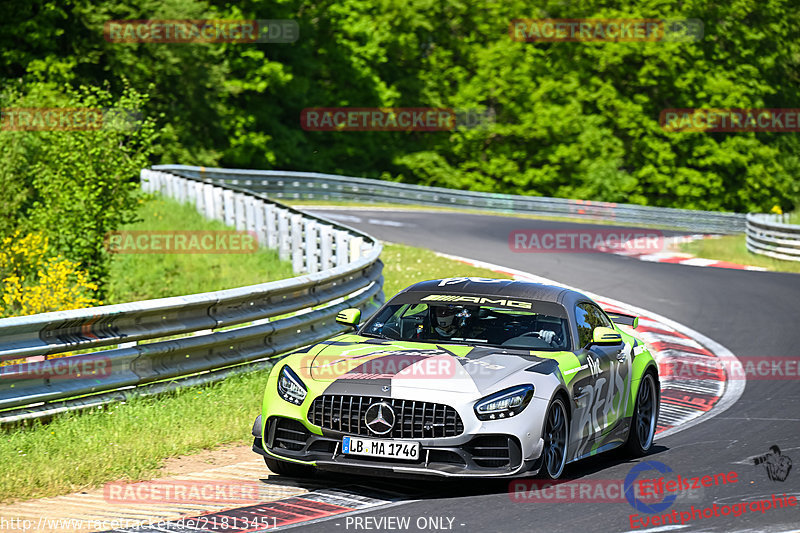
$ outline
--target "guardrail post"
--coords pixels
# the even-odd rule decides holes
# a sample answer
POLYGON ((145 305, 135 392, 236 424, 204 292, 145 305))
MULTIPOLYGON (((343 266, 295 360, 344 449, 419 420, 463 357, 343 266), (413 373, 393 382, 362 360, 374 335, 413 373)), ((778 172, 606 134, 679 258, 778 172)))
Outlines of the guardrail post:
POLYGON ((321 189, 323 189, 323 193, 317 196, 323 200, 329 200, 330 198, 330 194, 326 191, 330 188, 327 182, 322 182, 320 185, 321 189))
POLYGON ((303 227, 301 214, 293 214, 291 217, 291 252, 293 271, 297 273, 304 271, 303 239, 303 227))
POLYGON ((205 188, 204 184, 198 182, 194 182, 196 191, 195 194, 195 203, 196 211, 200 214, 204 216, 206 211, 205 194, 205 188))
POLYGON ((361 256, 361 249, 363 242, 363 238, 359 237, 351 237, 349 244, 349 257, 350 261, 354 261, 358 260, 361 256))
POLYGON ((304 220, 305 232, 304 238, 305 242, 305 255, 306 271, 309 273, 315 273, 319 271, 320 244, 318 240, 319 230, 319 225, 315 222, 308 220, 304 220))
POLYGON ((173 197, 174 193, 175 184, 178 179, 177 177, 170 175, 166 175, 164 178, 164 188, 163 195, 167 197, 173 197))
POLYGON ((275 206, 271 204, 266 204, 264 209, 266 230, 267 247, 271 249, 277 249, 279 245, 279 232, 277 214, 275 206))
POLYGON ((214 220, 223 221, 224 219, 224 189, 218 186, 212 186, 212 193, 214 201, 213 200, 214 207, 211 218, 214 220))
POLYGON ((349 242, 348 244, 349 235, 345 231, 337 230, 335 235, 336 253, 336 266, 340 266, 345 265, 348 261, 348 250, 349 242))
POLYGON ((254 200, 253 204, 254 218, 254 230, 258 242, 261 247, 267 247, 267 236, 265 214, 266 203, 259 200, 254 200))
POLYGON ((246 223, 245 200, 246 196, 242 194, 235 194, 234 199, 235 228, 240 231, 244 230, 246 227, 246 223))
POLYGON ((257 199, 253 197, 245 197, 245 231, 251 232, 255 234, 257 226, 256 225, 256 205, 257 199))
POLYGON ((158 192, 163 195, 167 195, 167 183, 168 177, 172 176, 168 174, 165 174, 160 177, 161 178, 158 183, 158 192))
POLYGON ((140 182, 143 192, 148 193, 152 192, 153 182, 153 171, 147 169, 143 169, 140 173, 140 182))
POLYGON ((225 190, 223 194, 223 202, 224 210, 223 208, 224 221, 226 225, 233 226, 235 225, 235 217, 234 196, 234 192, 230 190, 225 190))
POLYGON ((208 220, 214 219, 215 205, 215 198, 214 189, 213 185, 206 183, 202 185, 204 199, 205 209, 203 214, 208 220))
POLYGON ((180 203, 182 204, 186 203, 187 197, 187 192, 188 180, 182 179, 177 181, 175 189, 175 194, 174 198, 180 203))
POLYGON ((188 199, 189 193, 189 189, 193 187, 195 182, 186 179, 173 176, 169 181, 168 191, 166 195, 171 198, 175 198, 178 194, 178 192, 182 187, 187 191, 186 194, 188 199))
POLYGON ((187 204, 196 205, 198 189, 195 181, 182 178, 181 177, 181 181, 186 189, 187 204))
POLYGON ((320 267, 323 271, 333 267, 333 246, 334 230, 332 226, 326 225, 320 225, 320 267))
POLYGON ((289 218, 288 213, 285 209, 276 209, 278 222, 279 256, 281 260, 289 260, 290 256, 289 218))

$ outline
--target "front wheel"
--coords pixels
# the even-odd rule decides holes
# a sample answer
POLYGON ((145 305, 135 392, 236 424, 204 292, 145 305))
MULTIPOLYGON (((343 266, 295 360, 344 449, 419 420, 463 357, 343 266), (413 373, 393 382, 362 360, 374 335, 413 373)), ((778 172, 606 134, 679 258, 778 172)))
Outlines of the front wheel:
POLYGON ((268 468, 274 473, 291 477, 312 477, 316 471, 315 467, 308 465, 279 460, 268 457, 263 457, 268 468))
POLYGON ((626 446, 627 451, 634 457, 641 457, 649 451, 653 444, 656 426, 658 410, 658 396, 655 379, 650 371, 643 376, 638 392, 626 446))
POLYGON ((548 479, 558 479, 563 473, 567 461, 568 425, 568 420, 565 406, 561 398, 557 398, 550 404, 546 417, 543 436, 544 440, 543 460, 540 475, 548 479))

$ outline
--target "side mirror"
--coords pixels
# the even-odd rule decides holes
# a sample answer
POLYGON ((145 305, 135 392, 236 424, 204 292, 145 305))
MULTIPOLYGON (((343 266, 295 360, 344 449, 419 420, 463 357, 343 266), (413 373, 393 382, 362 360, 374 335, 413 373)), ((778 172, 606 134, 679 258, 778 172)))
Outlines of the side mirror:
POLYGON ((596 327, 593 331, 593 339, 591 344, 605 346, 618 344, 622 343, 622 336, 616 331, 611 328, 605 327, 596 327))
POLYGON ((349 308, 343 310, 339 312, 336 318, 336 322, 340 324, 352 327, 356 330, 361 319, 361 311, 356 308, 349 308))

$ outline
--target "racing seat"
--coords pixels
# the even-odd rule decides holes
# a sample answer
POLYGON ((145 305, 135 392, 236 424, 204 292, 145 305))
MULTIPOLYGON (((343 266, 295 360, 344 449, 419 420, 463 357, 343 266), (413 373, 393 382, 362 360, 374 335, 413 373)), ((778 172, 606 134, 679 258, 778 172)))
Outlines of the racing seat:
POLYGON ((420 313, 418 314, 405 316, 400 319, 400 338, 406 340, 412 340, 418 330, 419 325, 423 326, 422 331, 428 331, 427 322, 428 322, 427 313, 420 313))

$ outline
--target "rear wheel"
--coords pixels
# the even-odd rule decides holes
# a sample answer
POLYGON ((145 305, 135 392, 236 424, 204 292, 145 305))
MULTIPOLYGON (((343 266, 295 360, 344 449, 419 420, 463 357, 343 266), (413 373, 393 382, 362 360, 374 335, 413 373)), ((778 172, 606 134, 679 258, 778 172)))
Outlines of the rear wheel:
POLYGON ((543 460, 540 472, 540 476, 550 479, 558 479, 562 474, 566 465, 568 434, 568 420, 565 406, 561 398, 556 398, 549 407, 546 417, 543 437, 544 441, 543 460))
POLYGON ((658 409, 658 397, 655 379, 651 372, 647 372, 642 378, 637 395, 633 416, 626 446, 627 451, 634 457, 639 457, 644 455, 649 451, 653 444, 656 426, 658 409))
POLYGON ((293 477, 312 477, 316 471, 315 467, 308 465, 279 460, 268 457, 263 457, 267 466, 273 473, 293 477))

